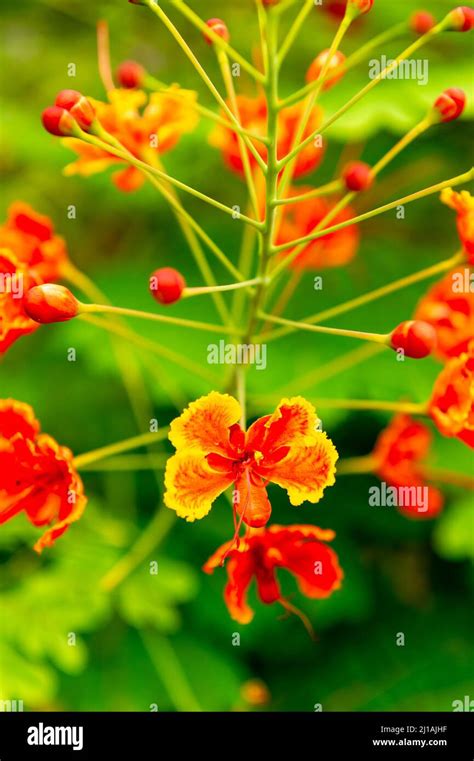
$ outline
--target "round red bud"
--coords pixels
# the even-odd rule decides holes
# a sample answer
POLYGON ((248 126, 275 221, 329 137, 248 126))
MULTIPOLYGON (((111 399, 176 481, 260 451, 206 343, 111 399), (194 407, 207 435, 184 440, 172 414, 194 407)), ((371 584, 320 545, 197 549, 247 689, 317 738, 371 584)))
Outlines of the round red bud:
POLYGON ((436 20, 432 14, 426 11, 416 11, 411 17, 410 22, 410 26, 411 30, 420 35, 426 34, 429 31, 435 26, 436 20))
POLYGON ((130 60, 121 63, 117 69, 116 76, 119 83, 122 88, 131 89, 140 88, 143 83, 145 75, 145 69, 137 62, 130 60))
POLYGON ((466 6, 460 6, 451 11, 448 15, 450 22, 449 30, 465 32, 470 31, 474 26, 474 8, 466 6))
POLYGON ((367 163, 360 161, 349 162, 344 169, 342 175, 347 189, 351 191, 363 191, 369 189, 373 183, 374 177, 371 167, 367 163))
MULTIPOLYGON (((342 66, 346 58, 342 52, 336 51, 332 57, 326 72, 325 78, 328 76, 323 85, 322 89, 327 90, 333 86, 343 77, 344 73, 342 66), (342 68, 332 77, 329 76, 333 70, 339 69, 340 66, 342 68)), ((329 49, 324 49, 314 60, 307 71, 306 80, 308 83, 318 80, 322 72, 328 58, 329 53, 329 49)))
MULTIPOLYGON (((224 21, 218 18, 210 18, 206 23, 207 27, 213 31, 217 35, 222 38, 225 42, 229 42, 230 38, 230 34, 227 26, 224 21)), ((204 37, 206 41, 209 45, 212 45, 214 41, 210 35, 204 32, 204 37)))
POLYGON ((374 0, 348 0, 347 9, 352 9, 358 15, 364 14, 370 11, 373 5, 374 0))
POLYGON ((67 321, 75 317, 79 312, 79 303, 75 297, 68 289, 63 286, 51 283, 41 285, 31 288, 27 293, 23 302, 23 308, 28 317, 36 322, 44 324, 67 321))
POLYGON ((86 131, 90 128, 96 118, 95 109, 88 99, 79 92, 74 90, 63 90, 58 93, 55 101, 55 105, 68 111, 74 118, 82 129, 86 131))
POLYGON ((404 321, 391 332, 390 345, 394 350, 402 349, 406 356, 411 358, 420 359, 429 356, 435 348, 437 343, 437 335, 433 326, 426 322, 418 320, 404 321))
POLYGON ((177 302, 181 297, 186 285, 184 278, 178 271, 172 268, 167 267, 165 268, 157 269, 150 277, 149 289, 153 298, 160 303, 167 305, 177 302))
POLYGON ((61 137, 75 135, 78 129, 76 121, 70 113, 66 109, 56 106, 52 106, 45 109, 42 114, 42 122, 44 127, 50 134, 61 137))
POLYGON ((456 119, 463 113, 466 103, 466 96, 463 90, 459 88, 449 88, 440 95, 435 102, 433 108, 437 113, 439 121, 444 122, 448 122, 456 119))

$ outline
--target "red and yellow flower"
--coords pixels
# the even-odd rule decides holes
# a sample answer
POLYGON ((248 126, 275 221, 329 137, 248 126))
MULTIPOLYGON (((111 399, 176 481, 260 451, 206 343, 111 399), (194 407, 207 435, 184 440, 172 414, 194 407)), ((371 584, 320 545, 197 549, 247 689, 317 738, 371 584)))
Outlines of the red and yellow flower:
POLYGON ((336 553, 325 544, 334 538, 334 532, 309 525, 280 526, 275 524, 267 529, 251 530, 250 535, 241 540, 237 548, 233 542, 226 542, 212 555, 203 567, 204 572, 211 573, 227 559, 228 582, 224 592, 224 599, 232 618, 242 624, 250 623, 255 613, 247 604, 247 593, 251 583, 255 577, 259 599, 266 604, 284 601, 276 574, 277 570, 282 568, 287 570, 294 575, 301 593, 312 599, 324 599, 340 588, 343 575, 336 553))
POLYGON ((459 355, 467 351, 469 341, 474 335, 474 293, 469 290, 458 292, 453 288, 456 277, 464 278, 465 268, 461 267, 449 273, 440 281, 432 286, 428 292, 421 300, 416 308, 415 319, 427 322, 435 328, 437 336, 437 342, 434 352, 443 361, 459 355))
POLYGON ((178 452, 168 460, 165 476, 165 504, 190 522, 208 515, 215 499, 233 484, 235 511, 248 526, 261 527, 270 519, 271 507, 265 487, 270 481, 286 489, 292 505, 300 505, 305 501, 316 503, 321 499, 324 489, 335 482, 335 463, 338 456, 334 446, 324 433, 317 430, 318 419, 313 406, 300 396, 282 400, 273 414, 255 420, 246 433, 240 426, 241 410, 239 403, 229 395, 212 392, 192 403, 171 425, 169 437, 178 452))
MULTIPOLYGON (((267 119, 268 111, 265 96, 262 94, 256 97, 237 95, 237 104, 241 125, 246 129, 262 137, 267 134, 267 119)), ((226 165, 235 172, 243 176, 243 167, 238 137, 237 133, 224 126, 218 125, 211 134, 210 141, 213 146, 221 150, 226 165)), ((280 110, 278 121, 278 160, 283 159, 292 149, 302 114, 303 104, 297 104, 280 110)), ((301 150, 295 163, 294 176, 298 177, 308 173, 317 167, 322 158, 323 149, 311 143, 301 150)), ((314 107, 304 133, 304 139, 315 132, 321 123, 322 112, 319 107, 314 107)), ((263 160, 267 161, 267 148, 264 143, 252 138, 252 142, 263 160)), ((253 155, 249 153, 249 159, 253 168, 257 168, 257 163, 253 155)))
POLYGON ((469 343, 468 351, 449 361, 439 375, 435 383, 429 405, 429 413, 441 433, 446 436, 458 438, 470 447, 474 449, 474 340, 469 343))
POLYGON ((460 239, 470 264, 474 264, 474 197, 467 191, 456 192, 451 188, 445 188, 441 194, 441 201, 457 212, 457 228, 460 239))
POLYGON ((27 316, 23 308, 23 300, 29 288, 44 282, 53 282, 59 278, 68 262, 67 250, 63 239, 55 234, 52 222, 48 217, 37 213, 29 206, 22 202, 16 202, 10 207, 6 223, 0 226, 0 354, 5 352, 18 338, 37 329, 38 325, 27 316))
MULTIPOLYGON (((295 258, 291 265, 294 269, 318 269, 345 265, 353 259, 357 252, 359 241, 359 233, 356 225, 351 225, 336 231, 332 232, 306 244, 299 255, 295 258)), ((334 205, 325 199, 315 197, 290 204, 284 207, 282 218, 277 237, 277 245, 282 245, 311 234, 332 210, 334 205)), ((355 215, 351 207, 346 207, 335 215, 325 227, 329 227, 351 219, 355 215)), ((310 187, 300 187, 291 191, 290 197, 311 191, 310 187)), ((282 256, 288 256, 294 249, 288 249, 282 256)))
MULTIPOLYGON (((196 105, 197 96, 195 92, 180 89, 175 85, 162 92, 153 93, 148 97, 145 92, 138 90, 116 89, 108 93, 109 103, 89 99, 104 130, 114 137, 131 153, 137 158, 151 164, 158 157, 175 147, 183 134, 193 131, 198 121, 196 105)), ((65 175, 77 174, 88 176, 112 167, 123 167, 112 177, 116 186, 123 191, 133 191, 141 187, 144 181, 143 173, 107 151, 76 138, 65 138, 64 143, 78 154, 78 159, 66 167, 65 175)))
POLYGON ((74 467, 72 452, 68 448, 61 446, 50 436, 40 432, 40 426, 30 406, 12 399, 0 400, 0 524, 5 522, 23 511, 34 526, 50 526, 33 547, 38 552, 49 546, 66 531, 70 524, 80 518, 86 505, 82 482, 74 467))
POLYGON ((424 462, 429 452, 432 439, 431 433, 425 425, 405 414, 401 414, 396 416, 378 437, 372 456, 374 463, 373 470, 379 478, 397 489, 404 489, 404 499, 398 501, 400 511, 408 517, 419 518, 433 518, 441 511, 444 501, 443 496, 439 490, 428 484, 424 474, 424 462), (428 491, 428 500, 421 505, 417 503, 418 487, 426 487, 428 491))

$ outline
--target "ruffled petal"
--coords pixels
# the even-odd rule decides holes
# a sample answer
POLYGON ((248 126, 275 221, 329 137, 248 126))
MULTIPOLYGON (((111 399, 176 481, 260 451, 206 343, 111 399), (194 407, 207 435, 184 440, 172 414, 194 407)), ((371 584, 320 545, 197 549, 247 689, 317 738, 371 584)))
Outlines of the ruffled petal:
POLYGON ((191 522, 202 518, 209 513, 214 501, 233 481, 233 474, 219 473, 210 468, 205 458, 198 452, 188 450, 188 451, 178 453, 169 459, 166 466, 165 479, 166 492, 164 496, 166 506, 176 511, 177 515, 191 522))
POLYGON ((171 423, 169 439, 178 451, 188 449, 205 454, 216 453, 225 455, 229 453, 229 428, 240 420, 241 410, 239 403, 230 395, 213 392, 191 403, 181 415, 171 423))
POLYGON ((333 444, 323 432, 313 432, 311 446, 303 446, 291 447, 289 454, 279 463, 264 471, 259 469, 259 472, 265 472, 266 477, 272 482, 287 490, 291 504, 295 506, 300 505, 305 501, 315 503, 320 500, 326 487, 335 484, 335 464, 338 458, 338 454, 333 444))
POLYGON ((313 441, 318 421, 314 406, 303 397, 300 396, 282 400, 273 414, 257 420, 249 429, 247 439, 247 446, 254 450, 261 451, 264 455, 284 446, 299 446, 310 445, 313 441))

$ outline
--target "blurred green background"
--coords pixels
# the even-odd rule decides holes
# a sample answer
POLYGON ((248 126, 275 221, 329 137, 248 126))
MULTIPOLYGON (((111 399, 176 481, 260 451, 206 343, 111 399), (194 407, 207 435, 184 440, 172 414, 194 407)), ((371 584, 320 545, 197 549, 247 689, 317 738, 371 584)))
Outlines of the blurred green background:
MULTIPOLYGON (((221 710, 252 709, 244 683, 258 678, 268 686, 267 710, 311 710, 319 702, 325 710, 451 710, 452 702, 472 693, 472 495, 447 487, 445 510, 437 521, 411 522, 390 508, 369 508, 366 497, 371 477, 340 477, 318 505, 291 508, 283 490, 270 486, 275 523, 307 522, 336 529, 335 547, 345 572, 344 587, 327 601, 313 602, 300 597, 292 580, 282 571, 283 590, 310 616, 319 638, 314 644, 295 617, 281 621, 277 606, 263 606, 251 592, 256 618, 246 627, 231 621, 223 602, 224 571, 205 577, 199 567, 233 530, 227 500, 219 499, 208 518, 193 525, 178 520, 164 543, 109 595, 100 589, 99 580, 130 548, 161 506, 161 470, 157 480, 151 472, 85 472, 83 476, 89 501, 84 518, 40 558, 30 549, 37 533, 20 517, 1 528, 0 657, 1 699, 22 699, 26 709, 77 710, 221 710), (158 561, 158 575, 149 575, 149 561, 158 561), (395 645, 398 632, 405 633, 405 647, 395 645), (231 644, 234 632, 240 633, 240 647, 231 644), (78 635, 75 647, 67 644, 70 633, 78 635)), ((52 217, 59 233, 66 238, 72 260, 101 286, 115 304, 153 310, 147 287, 149 273, 158 266, 173 265, 184 272, 190 286, 201 282, 176 221, 151 186, 129 195, 118 192, 105 173, 89 179, 62 177, 62 168, 73 156, 40 127, 40 114, 61 88, 75 88, 99 99, 103 96, 96 63, 95 23, 102 18, 110 23, 112 61, 136 58, 161 80, 197 89, 202 102, 212 107, 212 100, 167 33, 149 11, 120 0, 86 3, 81 0, 21 0, 3 5, 2 124, 3 219, 10 202, 19 198, 52 217), (67 219, 67 206, 77 207, 77 219, 67 219), (76 63, 76 78, 67 77, 68 63, 76 63)), ((318 172, 302 181, 317 185, 332 179, 343 157, 376 161, 417 119, 446 86, 463 86, 471 97, 463 121, 434 128, 398 158, 356 208, 363 211, 465 171, 472 165, 472 36, 452 33, 439 38, 420 53, 429 60, 429 82, 424 88, 413 81, 384 82, 332 129, 326 155, 318 172)), ((135 434, 137 427, 107 335, 81 321, 41 329, 13 346, 0 364, 0 394, 32 403, 44 429, 77 454, 135 434), (77 362, 67 362, 68 347, 77 349, 77 362)), ((355 347, 349 342, 296 334, 268 346, 268 370, 249 372, 249 402, 252 416, 272 411, 262 395, 302 394, 311 400, 328 397, 425 400, 441 367, 433 360, 399 363, 393 354, 384 352, 346 372, 330 375, 322 366, 355 347), (302 385, 299 379, 320 368, 322 376, 302 385)), ((323 291, 313 290, 313 272, 307 275, 286 314, 301 318, 452 255, 458 247, 453 214, 433 196, 408 206, 403 222, 390 213, 363 224, 359 254, 348 267, 325 271, 323 291)), ((224 169, 219 153, 208 145, 209 123, 204 121, 163 159, 169 172, 229 205, 245 205, 244 184, 224 169)), ((155 418, 164 426, 177 414, 176 406, 209 391, 214 385, 171 363, 149 357, 142 363, 155 418)), ((389 418, 385 415, 317 409, 342 458, 367 453, 389 418)), ((312 58, 330 42, 336 23, 318 8, 305 25, 282 73, 282 94, 299 88, 312 58)), ((426 285, 422 284, 344 316, 334 325, 385 332, 410 315, 426 285)), ((189 4, 204 17, 225 17, 236 48, 249 56, 258 37, 252 0, 235 3, 196 0, 189 4)), ((372 12, 353 27, 342 48, 347 53, 419 8, 417 0, 377 1, 372 12)), ((206 365, 208 335, 139 322, 133 326, 216 374, 216 389, 223 387, 224 373, 206 365)), ((238 224, 199 202, 186 197, 186 207, 236 262, 241 230, 238 224)), ((431 464, 468 473, 473 460, 464 444, 436 436, 431 464)), ((367 82, 367 67, 361 65, 321 99, 324 110, 330 113, 367 82)), ((186 21, 170 12, 215 81, 221 84, 211 49, 186 21)), ((173 314, 217 320, 211 301, 203 297, 173 308, 173 314)), ((440 19, 455 3, 427 0, 426 7, 440 19)), ((405 47, 405 37, 379 51, 389 57, 405 47)), ((242 92, 255 92, 244 74, 238 84, 242 92)), ((216 279, 228 283, 228 273, 215 266, 216 279)))

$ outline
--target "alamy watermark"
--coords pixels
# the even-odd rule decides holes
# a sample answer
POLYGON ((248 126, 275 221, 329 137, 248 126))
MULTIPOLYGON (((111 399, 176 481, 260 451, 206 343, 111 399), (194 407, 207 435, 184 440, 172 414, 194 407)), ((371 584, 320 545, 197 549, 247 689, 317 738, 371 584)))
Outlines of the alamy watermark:
POLYGON ((428 59, 407 59, 394 66, 395 60, 383 55, 378 59, 371 59, 369 62, 369 75, 370 80, 377 79, 412 80, 417 81, 418 85, 424 86, 428 83, 429 75, 429 63, 428 59))
POLYGON ((391 486, 383 481, 379 485, 370 487, 368 491, 369 498, 368 499, 369 506, 384 507, 401 507, 414 509, 420 513, 424 513, 428 511, 429 503, 429 486, 391 486))
POLYGON ((267 363, 267 348, 266 344, 237 344, 227 343, 222 339, 216 344, 209 344, 207 348, 207 360, 209 364, 253 365, 255 365, 257 370, 262 370, 266 369, 267 363))
POLYGON ((10 294, 13 298, 22 299, 24 294, 24 278, 22 273, 0 273, 0 294, 10 294))

